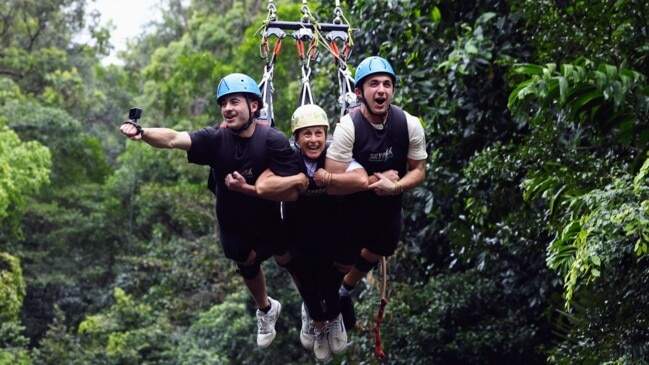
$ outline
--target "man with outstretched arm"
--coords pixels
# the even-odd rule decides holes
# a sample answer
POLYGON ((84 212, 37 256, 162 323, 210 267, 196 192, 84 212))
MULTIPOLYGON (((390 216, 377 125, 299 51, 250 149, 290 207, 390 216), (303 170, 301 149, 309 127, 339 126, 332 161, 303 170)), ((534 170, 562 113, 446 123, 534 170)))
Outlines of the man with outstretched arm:
POLYGON ((271 172, 278 176, 294 176, 292 187, 281 196, 276 196, 277 200, 294 200, 308 186, 308 179, 296 168, 298 156, 291 147, 285 135, 266 125, 257 124, 256 120, 263 103, 261 91, 253 79, 243 74, 230 74, 222 79, 217 88, 217 99, 224 121, 219 127, 209 127, 194 131, 181 132, 166 128, 143 128, 132 121, 123 123, 119 131, 133 140, 141 140, 156 148, 172 148, 186 151, 189 163, 211 166, 209 187, 216 196, 216 212, 220 242, 225 256, 236 262, 239 271, 258 308, 256 315, 258 323, 257 344, 260 348, 268 347, 276 337, 275 324, 281 312, 281 303, 267 295, 265 279, 261 263, 273 255, 279 264, 291 272, 293 263, 287 245, 280 238, 279 231, 281 224, 277 202, 259 197, 254 186, 260 175, 271 172))

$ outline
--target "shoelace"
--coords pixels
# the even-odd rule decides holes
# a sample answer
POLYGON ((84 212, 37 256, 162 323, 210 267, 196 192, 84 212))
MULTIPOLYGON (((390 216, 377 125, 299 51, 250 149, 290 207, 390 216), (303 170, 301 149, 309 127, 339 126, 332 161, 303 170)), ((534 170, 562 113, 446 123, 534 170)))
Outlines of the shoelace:
POLYGON ((272 319, 269 311, 269 313, 267 314, 262 315, 264 316, 258 317, 258 328, 260 333, 264 334, 269 333, 271 332, 269 328, 267 328, 271 325, 272 319))
POLYGON ((322 341, 326 339, 326 335, 327 335, 329 331, 327 325, 324 326, 321 331, 319 331, 316 329, 314 329, 315 338, 316 342, 318 341, 322 341))
POLYGON ((324 331, 325 332, 335 337, 338 337, 340 330, 338 321, 329 321, 325 324, 324 331))

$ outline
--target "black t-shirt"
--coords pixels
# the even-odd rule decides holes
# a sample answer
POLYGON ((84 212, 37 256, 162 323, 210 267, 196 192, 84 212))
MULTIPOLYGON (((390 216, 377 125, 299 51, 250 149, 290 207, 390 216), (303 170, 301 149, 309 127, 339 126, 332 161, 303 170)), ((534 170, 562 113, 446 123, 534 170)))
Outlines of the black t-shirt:
MULTIPOLYGON (((327 194, 324 187, 318 187, 309 172, 304 159, 300 153, 300 162, 299 160, 300 171, 309 177, 309 185, 307 189, 301 193, 297 201, 285 203, 285 215, 290 219, 287 219, 294 230, 304 239, 305 234, 308 237, 314 234, 327 236, 331 228, 331 224, 335 221, 337 206, 337 197, 327 194)), ((319 169, 324 167, 326 152, 324 152, 317 161, 313 161, 312 171, 311 174, 319 169)))
POLYGON ((217 218, 221 227, 228 230, 240 228, 250 230, 279 224, 279 212, 275 202, 260 198, 246 195, 229 190, 225 184, 225 176, 235 171, 243 176, 248 184, 254 185, 260 174, 269 167, 277 176, 290 176, 298 173, 298 156, 291 147, 286 136, 275 129, 268 126, 256 124, 254 134, 249 138, 241 138, 225 128, 209 127, 189 133, 192 143, 191 147, 187 154, 189 162, 212 167, 213 174, 216 184, 215 192, 217 201, 216 206, 217 218))
MULTIPOLYGON (((310 175, 308 189, 301 193, 296 202, 284 202, 285 237, 293 248, 294 255, 303 259, 324 262, 332 261, 337 246, 335 242, 338 212, 337 196, 327 194, 324 187, 318 187, 310 175)), ((308 167, 300 152, 299 170, 308 176, 324 166, 326 155, 326 150, 317 161, 312 161, 313 165, 308 167)))

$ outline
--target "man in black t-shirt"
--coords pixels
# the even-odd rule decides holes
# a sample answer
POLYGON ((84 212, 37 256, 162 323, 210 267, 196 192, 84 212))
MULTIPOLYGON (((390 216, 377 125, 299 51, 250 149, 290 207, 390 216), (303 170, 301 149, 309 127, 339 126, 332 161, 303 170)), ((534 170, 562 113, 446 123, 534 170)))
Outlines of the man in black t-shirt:
POLYGON ((298 182, 293 188, 276 197, 276 201, 293 201, 308 186, 308 179, 296 167, 298 157, 285 136, 274 128, 256 122, 263 104, 261 92, 256 82, 245 74, 230 74, 221 80, 217 88, 217 99, 224 121, 219 127, 208 127, 197 131, 181 132, 166 128, 143 128, 132 121, 124 122, 119 130, 132 140, 141 140, 156 148, 174 148, 186 151, 189 163, 211 166, 210 184, 216 197, 216 211, 220 240, 225 256, 237 263, 238 270, 258 307, 256 314, 258 322, 257 344, 261 348, 268 347, 276 337, 275 324, 281 312, 281 304, 267 295, 265 279, 261 263, 273 255, 279 264, 291 272, 293 263, 286 243, 281 240, 279 232, 281 221, 277 207, 278 202, 258 197, 254 184, 262 174, 271 173, 277 176, 295 176, 298 182))

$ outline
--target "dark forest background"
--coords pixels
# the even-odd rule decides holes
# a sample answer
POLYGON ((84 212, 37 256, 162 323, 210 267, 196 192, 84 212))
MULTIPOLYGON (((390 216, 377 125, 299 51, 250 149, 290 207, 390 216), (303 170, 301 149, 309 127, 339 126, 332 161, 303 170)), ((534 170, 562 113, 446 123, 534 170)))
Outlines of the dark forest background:
MULTIPOLYGON (((308 9, 316 22, 328 23, 341 13, 353 29, 350 69, 369 54, 389 59, 398 74, 396 104, 420 117, 426 131, 429 156, 425 183, 406 196, 406 229, 396 254, 388 259, 388 304, 381 330, 386 359, 375 358, 373 331, 381 294, 378 268, 354 292, 359 323, 350 336, 354 347, 331 362, 335 364, 645 364, 649 355, 649 270, 647 247, 649 240, 649 142, 649 2, 642 0, 521 0, 459 1, 347 0, 337 10, 334 1, 308 1, 308 9)), ((266 262, 270 292, 285 306, 274 344, 264 351, 256 349, 254 306, 231 262, 222 257, 215 230, 214 199, 205 187, 207 170, 187 164, 184 152, 162 151, 124 139, 117 130, 133 105, 143 108, 142 125, 189 130, 220 122, 214 92, 219 79, 232 72, 244 72, 260 80, 264 70, 260 31, 269 14, 268 1, 159 0, 160 19, 132 37, 119 65, 102 64, 111 49, 111 26, 104 26, 83 0, 8 0, 0 4, 0 364, 313 364, 313 356, 298 344, 300 299, 288 276, 272 262, 266 262), (88 43, 77 42, 82 31, 92 36, 88 43)), ((288 118, 297 104, 303 63, 289 34, 274 67, 274 110, 277 127, 288 134, 288 118)), ((339 116, 337 73, 331 53, 322 46, 310 64, 314 100, 327 109, 334 124, 339 116)), ((275 0, 278 20, 299 21, 304 13, 303 1, 275 0)))

